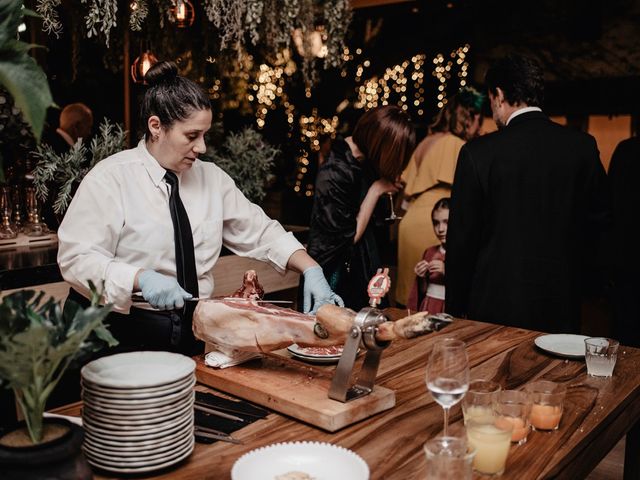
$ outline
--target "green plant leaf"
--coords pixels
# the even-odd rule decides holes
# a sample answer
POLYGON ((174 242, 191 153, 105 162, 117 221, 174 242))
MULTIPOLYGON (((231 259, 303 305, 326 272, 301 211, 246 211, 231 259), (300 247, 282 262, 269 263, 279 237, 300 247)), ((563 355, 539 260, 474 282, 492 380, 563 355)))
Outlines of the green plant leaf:
MULTIPOLYGON (((105 341, 111 346, 118 343, 108 331, 103 322, 110 311, 111 306, 100 307, 95 304, 85 309, 71 304, 63 311, 60 304, 52 298, 44 299, 44 292, 37 293, 30 290, 26 290, 13 293, 4 297, 0 303, 0 378, 4 386, 12 388, 27 420, 30 436, 34 442, 40 441, 42 430, 42 414, 46 400, 68 366, 76 359, 103 346, 105 341), (96 340, 90 339, 95 331, 96 340)), ((92 284, 93 298, 101 298, 92 284)))
POLYGON ((0 83, 7 89, 14 99, 16 105, 22 112, 25 120, 30 126, 37 140, 40 139, 48 107, 54 104, 46 76, 42 70, 28 52, 33 46, 16 39, 18 28, 25 14, 32 16, 33 12, 22 8, 22 0, 0 0, 0 83))
POLYGON ((26 121, 31 125, 34 134, 39 141, 43 128, 47 108, 53 104, 53 100, 45 74, 36 63, 34 59, 24 52, 10 51, 1 51, 0 56, 0 82, 7 89, 14 99, 16 105, 22 112, 26 121))

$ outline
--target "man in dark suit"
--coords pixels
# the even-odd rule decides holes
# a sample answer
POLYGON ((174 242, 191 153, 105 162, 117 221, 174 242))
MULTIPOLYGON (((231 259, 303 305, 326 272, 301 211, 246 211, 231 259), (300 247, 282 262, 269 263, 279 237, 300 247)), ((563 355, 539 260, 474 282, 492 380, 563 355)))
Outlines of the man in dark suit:
POLYGON ((82 103, 74 103, 66 106, 62 109, 59 119, 59 127, 54 130, 45 130, 41 142, 50 145, 57 154, 61 155, 67 152, 76 142, 79 138, 83 138, 86 142, 91 134, 93 123, 93 115, 91 109, 82 103))
POLYGON ((486 79, 493 116, 500 130, 467 143, 460 152, 453 185, 447 243, 446 272, 446 311, 455 316, 465 316, 471 319, 550 332, 578 332, 580 325, 580 301, 583 282, 595 282, 599 237, 608 227, 609 210, 606 178, 594 137, 553 123, 541 110, 544 90, 542 70, 538 63, 526 57, 511 55, 496 62, 487 73, 486 79))
POLYGON ((612 249, 614 261, 614 286, 613 290, 614 308, 614 335, 622 344, 640 348, 640 301, 638 295, 640 291, 640 226, 638 222, 640 215, 640 190, 637 186, 640 182, 640 137, 634 137, 623 141, 617 146, 613 154, 609 170, 609 177, 611 185, 613 221, 612 249))

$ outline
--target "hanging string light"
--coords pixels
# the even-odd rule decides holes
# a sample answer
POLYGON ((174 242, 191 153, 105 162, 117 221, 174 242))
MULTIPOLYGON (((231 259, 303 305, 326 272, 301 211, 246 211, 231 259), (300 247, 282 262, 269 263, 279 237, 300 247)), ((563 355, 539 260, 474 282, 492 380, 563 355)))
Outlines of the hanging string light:
POLYGON ((136 58, 131 66, 131 74, 132 80, 136 83, 142 84, 146 84, 144 77, 149 69, 158 61, 157 57, 150 51, 148 50, 143 52, 140 56, 136 58))
POLYGON ((193 4, 188 0, 176 0, 174 10, 173 12, 176 20, 176 24, 178 28, 184 28, 192 26, 195 18, 195 10, 193 4))

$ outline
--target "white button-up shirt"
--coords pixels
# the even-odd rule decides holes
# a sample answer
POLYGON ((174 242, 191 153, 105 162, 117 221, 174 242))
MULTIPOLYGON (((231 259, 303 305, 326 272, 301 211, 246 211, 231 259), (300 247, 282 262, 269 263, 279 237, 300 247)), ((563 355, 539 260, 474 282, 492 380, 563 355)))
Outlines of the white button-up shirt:
MULTIPOLYGON (((58 230, 59 247, 58 261, 63 278, 79 292, 89 297, 88 279, 100 287, 104 280, 104 301, 114 304, 114 311, 129 313, 135 275, 141 269, 150 269, 175 278, 176 270, 173 226, 168 205, 170 188, 164 180, 166 170, 150 155, 143 140, 135 148, 121 152, 99 162, 83 179, 58 230)), ((214 291, 213 267, 219 257, 223 244, 234 253, 268 262, 279 271, 284 271, 291 253, 304 247, 276 221, 267 217, 261 208, 247 200, 227 174, 214 164, 197 160, 190 169, 180 174, 180 196, 188 214, 193 235, 200 297, 209 297, 214 291)))

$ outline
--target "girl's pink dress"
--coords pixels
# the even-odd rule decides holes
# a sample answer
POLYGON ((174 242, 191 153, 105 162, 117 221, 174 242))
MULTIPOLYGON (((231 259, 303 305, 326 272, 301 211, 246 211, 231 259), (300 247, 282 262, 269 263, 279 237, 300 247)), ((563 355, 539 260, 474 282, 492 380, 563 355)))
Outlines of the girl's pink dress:
MULTIPOLYGON (((444 275, 440 273, 431 273, 424 278, 416 276, 412 289, 409 296, 407 307, 412 310, 423 311, 427 311, 430 313, 440 313, 444 312, 445 296, 444 275)), ((426 249, 423 255, 423 260, 430 262, 433 260, 445 260, 445 249, 440 245, 436 245, 426 249)))

